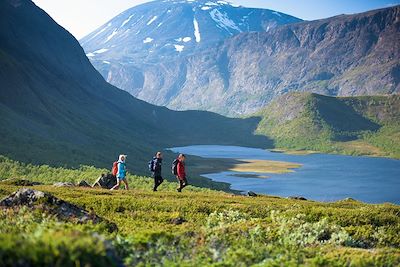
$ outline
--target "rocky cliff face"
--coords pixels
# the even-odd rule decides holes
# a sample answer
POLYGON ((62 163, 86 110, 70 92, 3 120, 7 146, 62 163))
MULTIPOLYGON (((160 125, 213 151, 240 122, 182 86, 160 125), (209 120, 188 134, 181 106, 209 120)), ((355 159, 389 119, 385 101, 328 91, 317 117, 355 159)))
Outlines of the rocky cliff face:
MULTIPOLYGON (((110 82, 118 85, 144 100, 180 110, 191 109, 207 110, 235 116, 251 113, 264 106, 277 96, 294 91, 312 92, 334 96, 347 96, 400 93, 400 6, 390 8, 372 11, 360 14, 339 16, 322 20, 284 25, 261 32, 239 33, 212 49, 198 51, 194 54, 173 58, 165 61, 160 58, 158 62, 142 63, 138 60, 134 64, 127 66, 122 62, 117 61, 106 66, 91 61, 110 82), (132 83, 133 79, 141 83, 132 83)), ((112 55, 103 60, 113 60, 112 55)))

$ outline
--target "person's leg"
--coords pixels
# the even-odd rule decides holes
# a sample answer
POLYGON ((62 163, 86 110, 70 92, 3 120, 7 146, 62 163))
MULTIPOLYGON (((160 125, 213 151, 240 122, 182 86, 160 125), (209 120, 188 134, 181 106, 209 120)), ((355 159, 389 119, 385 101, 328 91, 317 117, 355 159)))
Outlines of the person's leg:
POLYGON ((123 181, 125 185, 125 189, 128 190, 129 190, 129 186, 126 178, 124 179, 123 180, 123 181))
POLYGON ((157 188, 162 184, 163 180, 164 179, 160 176, 155 176, 154 181, 154 187, 153 191, 157 191, 157 188))
POLYGON ((186 177, 185 179, 181 180, 181 190, 187 186, 188 185, 186 177))
POLYGON ((118 190, 121 182, 120 179, 117 178, 117 182, 116 185, 115 185, 109 190, 114 190, 114 189, 118 190))
POLYGON ((180 189, 180 180, 178 176, 176 176, 177 180, 179 184, 177 188, 177 191, 181 190, 180 189))
POLYGON ((158 177, 156 176, 154 176, 154 185, 153 190, 154 192, 157 191, 158 183, 158 177))
POLYGON ((183 180, 179 180, 179 188, 176 190, 179 192, 181 192, 184 187, 184 181, 183 180))

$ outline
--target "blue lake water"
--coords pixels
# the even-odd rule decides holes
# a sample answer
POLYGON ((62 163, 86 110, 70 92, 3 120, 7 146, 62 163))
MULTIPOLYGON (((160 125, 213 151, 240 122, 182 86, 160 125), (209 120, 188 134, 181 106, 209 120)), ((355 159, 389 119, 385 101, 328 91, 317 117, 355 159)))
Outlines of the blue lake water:
POLYGON ((282 196, 302 196, 308 199, 322 201, 335 201, 349 197, 362 201, 372 203, 379 203, 388 202, 400 204, 400 160, 383 158, 363 157, 323 154, 301 155, 290 155, 282 153, 276 153, 261 149, 230 146, 204 145, 171 148, 171 151, 208 158, 260 159, 299 163, 303 165, 293 173, 283 174, 265 174, 271 178, 266 179, 258 178, 236 177, 242 173, 226 171, 226 172, 206 174, 202 175, 215 181, 229 183, 232 189, 242 191, 252 191, 264 194, 282 196))

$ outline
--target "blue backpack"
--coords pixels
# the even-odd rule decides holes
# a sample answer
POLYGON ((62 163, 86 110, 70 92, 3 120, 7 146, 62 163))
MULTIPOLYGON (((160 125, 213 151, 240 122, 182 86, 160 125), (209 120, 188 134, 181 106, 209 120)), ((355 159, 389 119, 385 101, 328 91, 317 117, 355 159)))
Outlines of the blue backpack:
POLYGON ((152 160, 148 162, 148 168, 150 172, 154 172, 154 167, 155 163, 154 165, 154 159, 152 159, 152 160))

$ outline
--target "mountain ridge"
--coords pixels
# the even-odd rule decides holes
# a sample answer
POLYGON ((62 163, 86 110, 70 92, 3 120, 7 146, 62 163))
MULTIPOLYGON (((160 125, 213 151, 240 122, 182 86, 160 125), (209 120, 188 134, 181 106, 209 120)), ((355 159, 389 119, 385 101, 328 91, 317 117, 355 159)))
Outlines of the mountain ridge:
MULTIPOLYGON (((193 55, 205 50, 214 49, 216 45, 231 36, 243 31, 263 31, 270 30, 282 24, 297 22, 301 20, 291 16, 271 10, 240 7, 233 6, 224 1, 155 1, 134 7, 122 13, 80 41, 91 61, 107 81, 129 92, 133 95, 148 102, 166 106, 179 92, 187 80, 188 68, 186 61, 188 56, 193 55), (148 90, 141 90, 144 86, 148 90)), ((194 107, 188 109, 198 109, 194 107)))
MULTIPOLYGON (((269 103, 274 97, 293 91, 305 91, 334 96, 346 96, 388 94, 400 91, 400 58, 399 6, 351 15, 343 15, 315 21, 306 21, 277 26, 266 32, 258 32, 240 33, 223 41, 212 49, 199 51, 194 54, 149 64, 126 66, 121 62, 107 64, 91 59, 92 63, 108 81, 118 85, 132 94, 146 101, 163 105, 176 110, 197 109, 211 111, 231 116, 239 116, 252 113, 269 103)), ((114 57, 103 54, 102 60, 109 60, 114 57)))

